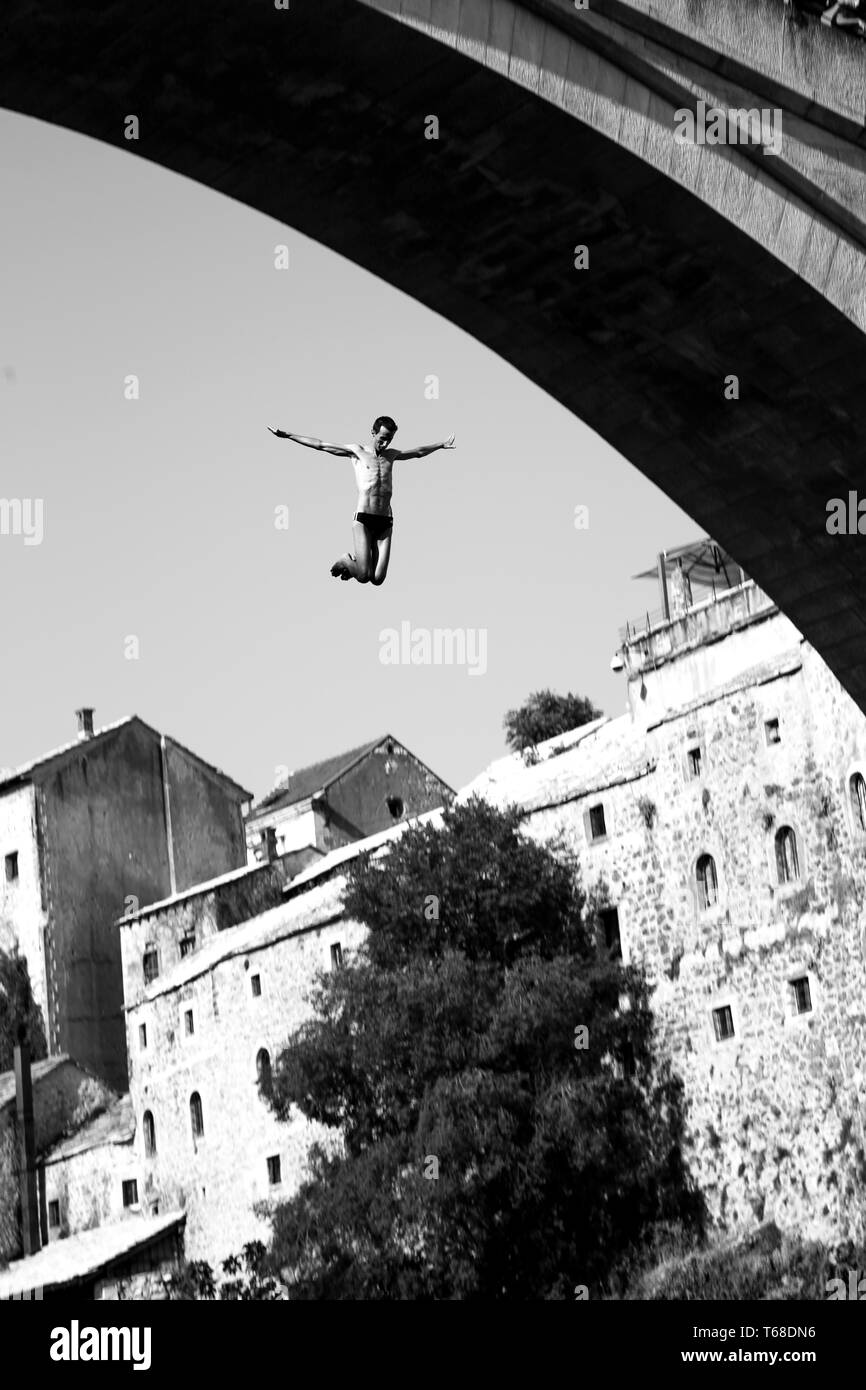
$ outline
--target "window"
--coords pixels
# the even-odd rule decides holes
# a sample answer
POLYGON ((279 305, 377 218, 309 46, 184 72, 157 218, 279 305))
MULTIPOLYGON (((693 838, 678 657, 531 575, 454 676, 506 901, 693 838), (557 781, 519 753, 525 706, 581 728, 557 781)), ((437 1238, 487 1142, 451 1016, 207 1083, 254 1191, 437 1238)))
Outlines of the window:
POLYGON ((687 766, 688 776, 692 779, 700 778, 701 774, 701 748, 698 746, 687 751, 687 766))
POLYGON ((195 939, 194 935, 186 935, 180 939, 180 955, 181 959, 186 958, 194 950, 195 944, 195 939))
POLYGON ((122 1184, 122 1196, 124 1208, 138 1207, 138 1191, 137 1180, 132 1179, 130 1180, 124 1180, 122 1184))
POLYGON ((604 934, 605 947, 611 956, 617 960, 622 960, 622 952, 618 912, 616 908, 603 909, 599 914, 604 934))
POLYGON ((785 884, 798 880, 800 876, 800 872, 796 839, 793 829, 788 826, 783 826, 777 831, 775 839, 775 851, 778 880, 779 884, 785 884))
POLYGON ((51 1200, 48 1205, 48 1219, 50 1228, 59 1228, 61 1219, 60 1212, 60 1204, 59 1200, 51 1200))
POLYGON ((143 1023, 139 1025, 139 1045, 141 1050, 145 1050, 147 1047, 147 1025, 143 1023))
POLYGON ((251 976, 251 988, 253 997, 261 997, 261 981, 259 973, 251 976))
POLYGON ((855 822, 858 827, 866 832, 866 781, 859 772, 852 775, 849 782, 850 799, 855 822))
POLYGON ((339 942, 331 945, 330 949, 331 969, 339 969, 343 963, 343 956, 341 944, 339 942))
POLYGON ((193 1010, 189 1009, 184 1012, 184 1027, 185 1035, 189 1036, 193 1035, 195 1031, 194 1025, 193 1010))
POLYGON ((803 976, 790 982, 794 1009, 795 1014, 803 1014, 812 1011, 812 1004, 810 987, 808 977, 803 976))
POLYGON ((606 835, 606 829, 604 809, 600 804, 590 809, 589 814, 590 836, 592 840, 600 839, 606 835))
POLYGON ((696 875, 698 895, 698 902, 700 910, 707 910, 718 903, 718 889, 716 869, 714 861, 710 855, 704 854, 697 860, 696 875))
POLYGON ((155 1156, 156 1152, 155 1127, 152 1112, 146 1110, 143 1116, 143 1128, 145 1156, 149 1158, 155 1156))
POLYGON ((145 950, 143 957, 143 969, 145 985, 149 985, 153 981, 159 976, 159 972, 158 953, 156 947, 150 947, 145 950))
POLYGON ((201 1099, 198 1092, 193 1092, 190 1098, 190 1110, 191 1126, 193 1137, 197 1139, 203 1137, 204 1130, 203 1125, 203 1115, 201 1099))
POLYGON ((717 1042, 728 1040, 734 1036, 734 1027, 732 1011, 731 1007, 726 1005, 713 1010, 713 1020, 715 1036, 717 1042))
POLYGON ((16 851, 5 855, 5 876, 7 882, 13 882, 17 880, 19 875, 18 852, 16 851))
POLYGON ((389 796, 386 802, 389 812, 393 819, 400 819, 404 813, 404 802, 399 796, 389 796))
POLYGON ((279 1155, 268 1157, 267 1161, 268 1175, 270 1185, 275 1186, 281 1184, 281 1160, 279 1155))
POLYGON ((270 1090, 272 1081, 272 1071, 270 1055, 267 1049, 263 1048, 258 1051, 256 1059, 257 1079, 260 1090, 267 1092, 270 1090))
POLYGON ((779 744, 781 740, 778 718, 773 718, 765 722, 765 736, 767 745, 772 745, 779 744))

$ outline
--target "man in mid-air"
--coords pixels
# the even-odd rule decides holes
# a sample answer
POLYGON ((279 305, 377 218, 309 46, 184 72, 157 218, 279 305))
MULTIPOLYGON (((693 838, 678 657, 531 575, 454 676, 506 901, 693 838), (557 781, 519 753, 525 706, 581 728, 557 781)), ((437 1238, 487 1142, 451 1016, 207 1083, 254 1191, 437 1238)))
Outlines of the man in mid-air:
POLYGON ((443 442, 401 451, 389 447, 398 427, 389 416, 378 416, 372 427, 372 444, 338 445, 268 427, 275 436, 339 456, 352 458, 358 490, 358 503, 353 519, 354 554, 348 552, 334 562, 330 574, 345 581, 352 579, 378 586, 384 582, 389 564, 393 525, 391 506, 393 465, 395 461, 423 457, 441 449, 455 448, 453 434, 443 442))

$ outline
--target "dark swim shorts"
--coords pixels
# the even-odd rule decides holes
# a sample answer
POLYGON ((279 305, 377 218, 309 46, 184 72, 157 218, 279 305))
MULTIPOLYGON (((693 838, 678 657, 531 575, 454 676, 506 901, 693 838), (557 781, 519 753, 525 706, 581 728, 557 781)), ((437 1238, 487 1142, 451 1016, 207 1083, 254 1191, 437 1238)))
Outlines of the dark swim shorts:
POLYGON ((363 512, 356 512, 353 519, 362 523, 369 533, 372 539, 377 541, 390 532, 393 527, 393 517, 380 514, 374 514, 363 512))

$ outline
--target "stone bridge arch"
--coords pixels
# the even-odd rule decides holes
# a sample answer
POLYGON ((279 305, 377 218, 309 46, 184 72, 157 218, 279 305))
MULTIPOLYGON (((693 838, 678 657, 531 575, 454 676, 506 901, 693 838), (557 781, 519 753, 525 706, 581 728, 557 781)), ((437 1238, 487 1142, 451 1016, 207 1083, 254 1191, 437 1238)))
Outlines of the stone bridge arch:
POLYGON ((753 0, 746 27, 738 0, 594 0, 585 12, 566 0, 280 0, 212 0, 205 6, 108 0, 84 12, 60 0, 5 0, 0 51, 0 104, 125 148, 246 203, 331 247, 436 310, 502 356, 596 430, 717 538, 799 626, 859 703, 866 708, 866 572, 859 537, 827 534, 826 503, 858 487, 866 414, 864 46, 814 26, 798 31, 783 23, 781 0, 753 0), (726 108, 778 108, 783 112, 784 149, 679 144, 674 113, 702 101, 726 108), (140 139, 127 144, 123 125, 130 112, 140 117, 140 139), (425 118, 437 116, 439 139, 425 139, 425 118), (588 247, 589 269, 576 269, 576 246, 588 247), (726 399, 725 382, 736 376, 740 399, 726 399))

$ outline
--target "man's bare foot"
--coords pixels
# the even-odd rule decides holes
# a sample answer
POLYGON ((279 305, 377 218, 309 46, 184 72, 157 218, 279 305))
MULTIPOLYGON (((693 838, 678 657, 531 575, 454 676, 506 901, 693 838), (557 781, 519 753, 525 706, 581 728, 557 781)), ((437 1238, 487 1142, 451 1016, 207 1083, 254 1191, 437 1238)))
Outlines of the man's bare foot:
POLYGON ((350 580, 353 576, 350 566, 354 564, 354 558, 348 551, 345 555, 340 557, 332 566, 330 572, 333 577, 338 577, 344 581, 350 580))

